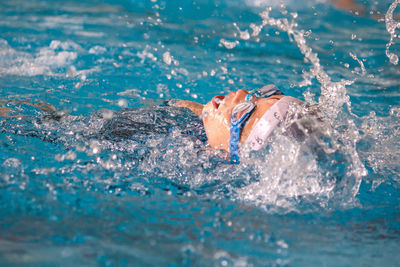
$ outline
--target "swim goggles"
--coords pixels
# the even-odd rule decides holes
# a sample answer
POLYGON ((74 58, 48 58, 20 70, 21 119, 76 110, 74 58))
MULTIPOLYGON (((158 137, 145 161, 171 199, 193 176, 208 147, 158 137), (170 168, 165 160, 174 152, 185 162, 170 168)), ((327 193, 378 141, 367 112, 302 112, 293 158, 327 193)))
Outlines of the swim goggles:
POLYGON ((232 111, 231 115, 230 138, 229 146, 230 152, 230 162, 233 164, 239 164, 239 146, 241 131, 244 126, 254 111, 256 107, 252 102, 251 99, 253 95, 259 98, 267 98, 274 95, 284 95, 276 86, 272 84, 268 84, 259 89, 254 90, 247 95, 244 101, 235 106, 232 111))

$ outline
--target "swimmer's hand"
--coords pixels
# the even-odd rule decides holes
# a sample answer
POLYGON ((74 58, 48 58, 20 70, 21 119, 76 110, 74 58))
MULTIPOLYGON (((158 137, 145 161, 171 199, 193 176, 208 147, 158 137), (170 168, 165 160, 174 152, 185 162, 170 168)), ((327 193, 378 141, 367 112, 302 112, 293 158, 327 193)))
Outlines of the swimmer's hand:
POLYGON ((171 99, 172 100, 168 100, 168 105, 178 107, 184 107, 189 109, 195 114, 199 116, 202 114, 203 106, 202 104, 192 101, 185 100, 171 99))
POLYGON ((15 109, 15 110, 11 108, 6 106, 7 104, 20 105, 25 105, 34 107, 40 109, 46 113, 48 118, 54 119, 56 120, 60 119, 61 115, 60 114, 55 107, 50 104, 44 102, 40 100, 36 101, 37 102, 32 101, 12 100, 5 100, 1 99, 0 102, 0 117, 11 118, 23 118, 28 117, 28 115, 20 114, 18 109, 15 109))

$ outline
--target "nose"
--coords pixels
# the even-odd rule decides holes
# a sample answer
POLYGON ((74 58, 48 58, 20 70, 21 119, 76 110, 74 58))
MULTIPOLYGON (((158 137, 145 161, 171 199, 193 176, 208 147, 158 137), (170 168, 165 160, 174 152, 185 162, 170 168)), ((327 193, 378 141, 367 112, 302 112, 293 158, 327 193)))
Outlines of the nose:
POLYGON ((221 102, 225 97, 226 96, 218 95, 216 97, 215 95, 212 99, 212 103, 215 109, 219 109, 218 108, 221 102))
POLYGON ((239 89, 234 96, 233 101, 235 103, 239 103, 243 101, 248 94, 248 91, 241 89, 239 89))

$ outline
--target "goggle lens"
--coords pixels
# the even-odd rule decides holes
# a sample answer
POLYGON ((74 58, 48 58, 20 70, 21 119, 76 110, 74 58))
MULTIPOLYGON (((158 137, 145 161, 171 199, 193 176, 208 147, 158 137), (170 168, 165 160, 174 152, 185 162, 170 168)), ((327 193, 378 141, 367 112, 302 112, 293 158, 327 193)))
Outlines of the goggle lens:
POLYGON ((248 101, 244 101, 235 106, 233 110, 232 111, 231 118, 231 122, 236 124, 237 123, 238 123, 249 113, 253 110, 255 106, 252 102, 248 101))

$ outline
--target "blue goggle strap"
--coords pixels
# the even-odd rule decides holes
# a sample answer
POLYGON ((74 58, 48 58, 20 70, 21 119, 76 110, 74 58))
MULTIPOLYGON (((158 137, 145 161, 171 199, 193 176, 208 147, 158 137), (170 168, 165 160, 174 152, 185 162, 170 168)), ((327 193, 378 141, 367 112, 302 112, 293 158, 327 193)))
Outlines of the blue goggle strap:
MULTIPOLYGON (((251 110, 244 114, 240 119, 236 121, 234 114, 231 115, 230 141, 229 143, 230 155, 231 155, 230 160, 232 164, 239 164, 239 146, 241 131, 244 125, 255 109, 254 105, 251 110)), ((269 84, 251 92, 246 96, 245 101, 251 101, 251 97, 254 95, 259 98, 267 98, 273 95, 283 95, 282 91, 277 88, 274 84, 269 84)))
POLYGON ((243 127, 255 109, 255 108, 254 104, 251 109, 243 115, 240 119, 236 121, 234 117, 235 116, 231 116, 230 138, 229 146, 230 152, 230 162, 233 164, 239 164, 239 150, 240 134, 243 127))

